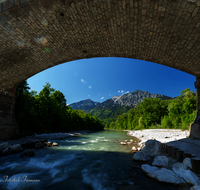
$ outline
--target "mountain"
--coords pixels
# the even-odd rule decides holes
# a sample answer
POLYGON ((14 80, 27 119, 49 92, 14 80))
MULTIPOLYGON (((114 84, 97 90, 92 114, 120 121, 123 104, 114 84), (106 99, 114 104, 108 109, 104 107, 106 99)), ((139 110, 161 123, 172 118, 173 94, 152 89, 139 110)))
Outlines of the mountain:
POLYGON ((136 91, 129 93, 124 94, 120 96, 115 96, 111 98, 114 102, 114 104, 118 104, 122 106, 124 105, 127 106, 134 106, 134 107, 138 105, 139 103, 143 101, 144 98, 151 98, 149 97, 156 98, 161 98, 162 100, 171 99, 173 98, 164 95, 156 94, 151 94, 150 92, 146 91, 136 90, 136 91))
POLYGON ((69 105, 73 108, 71 109, 82 110, 86 113, 90 113, 88 112, 93 109, 95 107, 100 104, 99 102, 95 102, 89 99, 85 100, 83 100, 76 103, 73 103, 69 105))
POLYGON ((120 96, 115 96, 101 103, 97 102, 93 102, 93 101, 89 99, 74 103, 69 105, 74 109, 78 109, 82 110, 87 113, 91 113, 95 116, 102 120, 104 123, 114 121, 117 117, 117 116, 127 112, 133 107, 136 107, 139 103, 143 101, 144 98, 151 98, 149 97, 156 98, 160 98, 163 100, 171 99, 173 98, 164 95, 156 94, 151 94, 150 92, 146 91, 136 90, 136 91, 129 93, 124 94, 120 96))

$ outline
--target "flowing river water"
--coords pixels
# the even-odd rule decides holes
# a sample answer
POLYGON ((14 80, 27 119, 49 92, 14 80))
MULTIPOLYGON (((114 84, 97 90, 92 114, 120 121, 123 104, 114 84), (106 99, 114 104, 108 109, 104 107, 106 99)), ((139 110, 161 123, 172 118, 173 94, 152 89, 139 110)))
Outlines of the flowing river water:
POLYGON ((123 190, 127 189, 142 190, 154 189, 171 190, 189 190, 189 186, 179 186, 163 183, 159 183, 143 174, 140 168, 140 164, 137 162, 133 162, 132 155, 130 152, 133 145, 120 145, 120 140, 131 139, 136 142, 138 140, 133 137, 126 136, 126 132, 110 131, 105 130, 100 132, 91 133, 77 137, 72 137, 55 141, 59 143, 59 146, 35 150, 35 157, 19 157, 20 154, 16 154, 0 157, 0 189, 19 190, 41 190, 45 189, 52 190, 116 190, 118 189, 123 190))

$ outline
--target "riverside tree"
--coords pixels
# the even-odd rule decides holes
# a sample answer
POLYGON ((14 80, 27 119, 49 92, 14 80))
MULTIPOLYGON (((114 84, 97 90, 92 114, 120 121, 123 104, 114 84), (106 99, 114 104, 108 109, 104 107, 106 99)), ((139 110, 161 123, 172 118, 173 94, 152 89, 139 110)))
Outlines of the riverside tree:
POLYGON ((62 92, 57 90, 53 89, 49 83, 43 86, 43 88, 38 94, 34 91, 29 92, 29 89, 27 81, 25 81, 18 85, 16 93, 17 95, 15 112, 16 114, 16 119, 19 126, 21 135, 30 135, 36 133, 64 132, 75 130, 83 130, 87 129, 92 130, 102 130, 104 127, 100 119, 97 118, 91 114, 86 114, 79 110, 74 110, 69 106, 67 106, 65 97, 62 92))

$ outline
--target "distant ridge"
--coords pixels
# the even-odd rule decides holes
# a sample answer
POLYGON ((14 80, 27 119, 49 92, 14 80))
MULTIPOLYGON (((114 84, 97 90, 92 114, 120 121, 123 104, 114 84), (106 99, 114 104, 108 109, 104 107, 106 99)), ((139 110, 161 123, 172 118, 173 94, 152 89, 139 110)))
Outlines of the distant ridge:
POLYGON ((82 110, 86 113, 89 113, 92 109, 92 112, 95 112, 96 109, 98 109, 112 106, 117 105, 124 107, 125 106, 132 107, 136 107, 139 103, 143 101, 144 98, 151 98, 149 97, 156 98, 160 98, 163 100, 172 99, 171 97, 160 94, 151 94, 151 93, 147 91, 136 90, 132 92, 124 94, 120 96, 115 96, 101 103, 99 102, 95 102, 89 99, 80 101, 69 105, 74 109, 78 110, 82 110))
POLYGON ((86 113, 90 113, 88 112, 93 109, 95 107, 101 103, 99 102, 95 102, 89 99, 85 99, 87 100, 83 100, 75 103, 73 103, 69 105, 73 108, 71 109, 82 110, 86 113))

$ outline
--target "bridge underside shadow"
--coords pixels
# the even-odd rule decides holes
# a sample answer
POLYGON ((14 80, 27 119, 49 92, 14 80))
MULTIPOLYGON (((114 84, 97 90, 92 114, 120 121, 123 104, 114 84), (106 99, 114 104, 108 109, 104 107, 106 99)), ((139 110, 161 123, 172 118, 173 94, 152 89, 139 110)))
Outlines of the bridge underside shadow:
MULTIPOLYGON (((26 0, 16 1, 10 0, 0 3, 0 89, 1 93, 0 98, 0 126, 2 126, 2 135, 4 130, 10 131, 6 126, 14 126, 13 133, 17 133, 16 123, 14 117, 14 96, 11 91, 20 83, 30 77, 46 69, 63 63, 80 59, 99 57, 124 57, 144 60, 168 66, 188 73, 197 77, 196 85, 199 103, 200 87, 199 86, 200 68, 199 60, 200 58, 200 2, 195 0, 170 1, 160 0, 110 0, 106 1, 94 0, 77 0, 73 1, 65 0, 26 0)), ((200 104, 198 103, 198 110, 197 117, 191 127, 191 138, 200 138, 200 104)))

